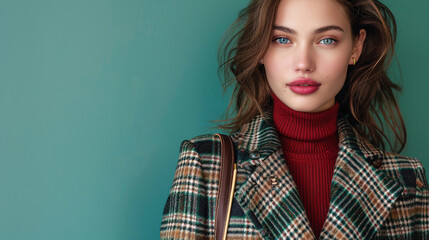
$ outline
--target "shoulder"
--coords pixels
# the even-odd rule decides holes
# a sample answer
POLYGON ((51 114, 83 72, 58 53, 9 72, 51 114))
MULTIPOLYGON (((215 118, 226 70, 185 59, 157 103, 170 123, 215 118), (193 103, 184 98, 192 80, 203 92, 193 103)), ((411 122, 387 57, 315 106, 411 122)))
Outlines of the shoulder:
POLYGON ((340 144, 344 149, 352 151, 374 167, 376 171, 385 173, 389 177, 395 180, 402 185, 404 189, 408 189, 411 191, 415 191, 416 187, 423 189, 428 189, 424 166, 419 159, 387 151, 374 146, 370 142, 370 141, 360 135, 356 129, 352 127, 346 118, 340 118, 338 127, 339 131, 340 144))
POLYGON ((383 225, 378 232, 379 239, 392 238, 423 239, 427 239, 429 226, 429 212, 423 209, 428 209, 429 201, 429 190, 425 170, 421 162, 416 158, 406 156, 395 153, 385 152, 382 158, 382 163, 379 169, 385 173, 389 177, 397 182, 403 188, 402 192, 395 201, 383 225), (399 231, 398 226, 403 226, 399 231))
POLYGON ((201 180, 205 182, 208 180, 215 180, 217 176, 217 172, 219 171, 221 153, 220 140, 215 134, 207 134, 194 137, 190 139, 182 141, 180 148, 180 152, 175 174, 175 178, 179 178, 188 177, 194 179, 198 177, 201 180))
POLYGON ((194 148, 197 150, 203 151, 207 149, 207 148, 211 148, 215 145, 219 144, 219 138, 214 134, 205 134, 203 135, 196 136, 194 137, 183 141, 180 146, 180 149, 187 148, 194 148))
POLYGON ((199 239, 212 233, 211 225, 209 223, 213 220, 207 221, 213 218, 213 208, 217 191, 220 160, 218 151, 220 143, 216 135, 208 134, 191 138, 191 139, 182 141, 180 148, 180 153, 172 186, 164 208, 160 231, 160 235, 162 239, 175 239, 179 236, 187 236, 187 239, 199 239))
POLYGON ((177 196, 173 199, 181 199, 183 194, 187 196, 191 194, 195 194, 195 196, 206 196, 213 191, 214 184, 217 181, 220 163, 220 151, 217 150, 218 141, 215 135, 202 135, 190 139, 182 141, 178 160, 172 186, 170 193, 171 196, 177 196))
POLYGON ((206 135, 201 135, 191 138, 192 139, 182 141, 180 148, 180 152, 189 151, 193 151, 203 155, 208 154, 213 154, 215 149, 216 151, 218 147, 219 144, 220 146, 220 141, 218 137, 214 134, 204 134, 206 135))
POLYGON ((387 151, 383 151, 383 156, 382 158, 385 164, 386 163, 388 167, 390 163, 391 164, 396 165, 397 168, 409 168, 422 169, 423 165, 419 159, 413 157, 402 155, 398 153, 395 153, 387 151))
POLYGON ((426 189, 428 188, 428 184, 426 178, 426 172, 424 167, 422 163, 419 159, 412 157, 406 156, 396 153, 389 152, 385 151, 380 160, 375 160, 375 165, 380 167, 378 169, 385 171, 389 176, 398 180, 405 189, 425 188, 426 189))

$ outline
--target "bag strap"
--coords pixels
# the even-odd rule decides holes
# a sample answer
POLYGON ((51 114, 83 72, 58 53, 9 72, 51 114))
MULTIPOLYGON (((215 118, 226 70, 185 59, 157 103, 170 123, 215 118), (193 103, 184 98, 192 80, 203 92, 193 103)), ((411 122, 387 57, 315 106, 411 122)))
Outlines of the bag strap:
POLYGON ((221 165, 217 198, 215 218, 215 240, 222 240, 226 239, 227 232, 229 221, 233 197, 234 193, 234 189, 236 176, 236 167, 234 155, 234 146, 230 137, 222 134, 215 134, 220 138, 221 142, 221 165))

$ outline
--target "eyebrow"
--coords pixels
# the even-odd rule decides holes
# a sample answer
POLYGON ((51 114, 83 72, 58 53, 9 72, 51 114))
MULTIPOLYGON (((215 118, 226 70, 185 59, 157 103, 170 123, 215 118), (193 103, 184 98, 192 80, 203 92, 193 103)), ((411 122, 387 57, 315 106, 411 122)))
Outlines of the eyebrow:
MULTIPOLYGON (((340 27, 335 25, 330 25, 328 26, 322 27, 315 30, 314 29, 314 34, 319 34, 327 31, 334 30, 335 30, 343 32, 345 31, 340 27)), ((294 34, 294 35, 298 33, 294 30, 290 28, 283 26, 274 25, 274 27, 272 27, 276 30, 279 30, 287 33, 294 34)))

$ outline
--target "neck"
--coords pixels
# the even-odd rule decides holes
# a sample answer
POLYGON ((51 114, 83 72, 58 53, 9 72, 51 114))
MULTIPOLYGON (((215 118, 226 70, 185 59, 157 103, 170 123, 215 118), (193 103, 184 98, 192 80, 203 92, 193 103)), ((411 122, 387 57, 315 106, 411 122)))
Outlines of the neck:
POLYGON ((309 154, 309 159, 315 158, 319 159, 329 152, 327 158, 334 157, 329 155, 337 153, 338 146, 337 125, 337 117, 339 106, 338 102, 329 109, 322 112, 313 113, 299 112, 292 109, 287 106, 273 94, 273 120, 281 139, 284 150, 286 154, 309 154))

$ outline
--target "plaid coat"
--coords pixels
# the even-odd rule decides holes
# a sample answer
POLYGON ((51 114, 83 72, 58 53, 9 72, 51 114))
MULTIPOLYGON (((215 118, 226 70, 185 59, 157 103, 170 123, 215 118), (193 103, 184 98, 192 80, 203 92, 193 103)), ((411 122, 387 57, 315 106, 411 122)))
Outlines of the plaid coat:
MULTIPOLYGON (((331 194, 329 211, 319 239, 429 239, 429 191, 424 168, 419 160, 379 150, 360 137, 343 117, 338 117, 339 151, 331 185, 331 194)), ((237 180, 228 231, 228 239, 316 239, 308 220, 296 186, 285 162, 280 141, 270 115, 265 119, 259 116, 231 135, 235 145, 237 166, 237 180)), ((161 226, 161 239, 214 239, 214 216, 219 177, 220 157, 220 141, 213 135, 204 135, 183 142, 172 187, 165 206, 161 226)))

